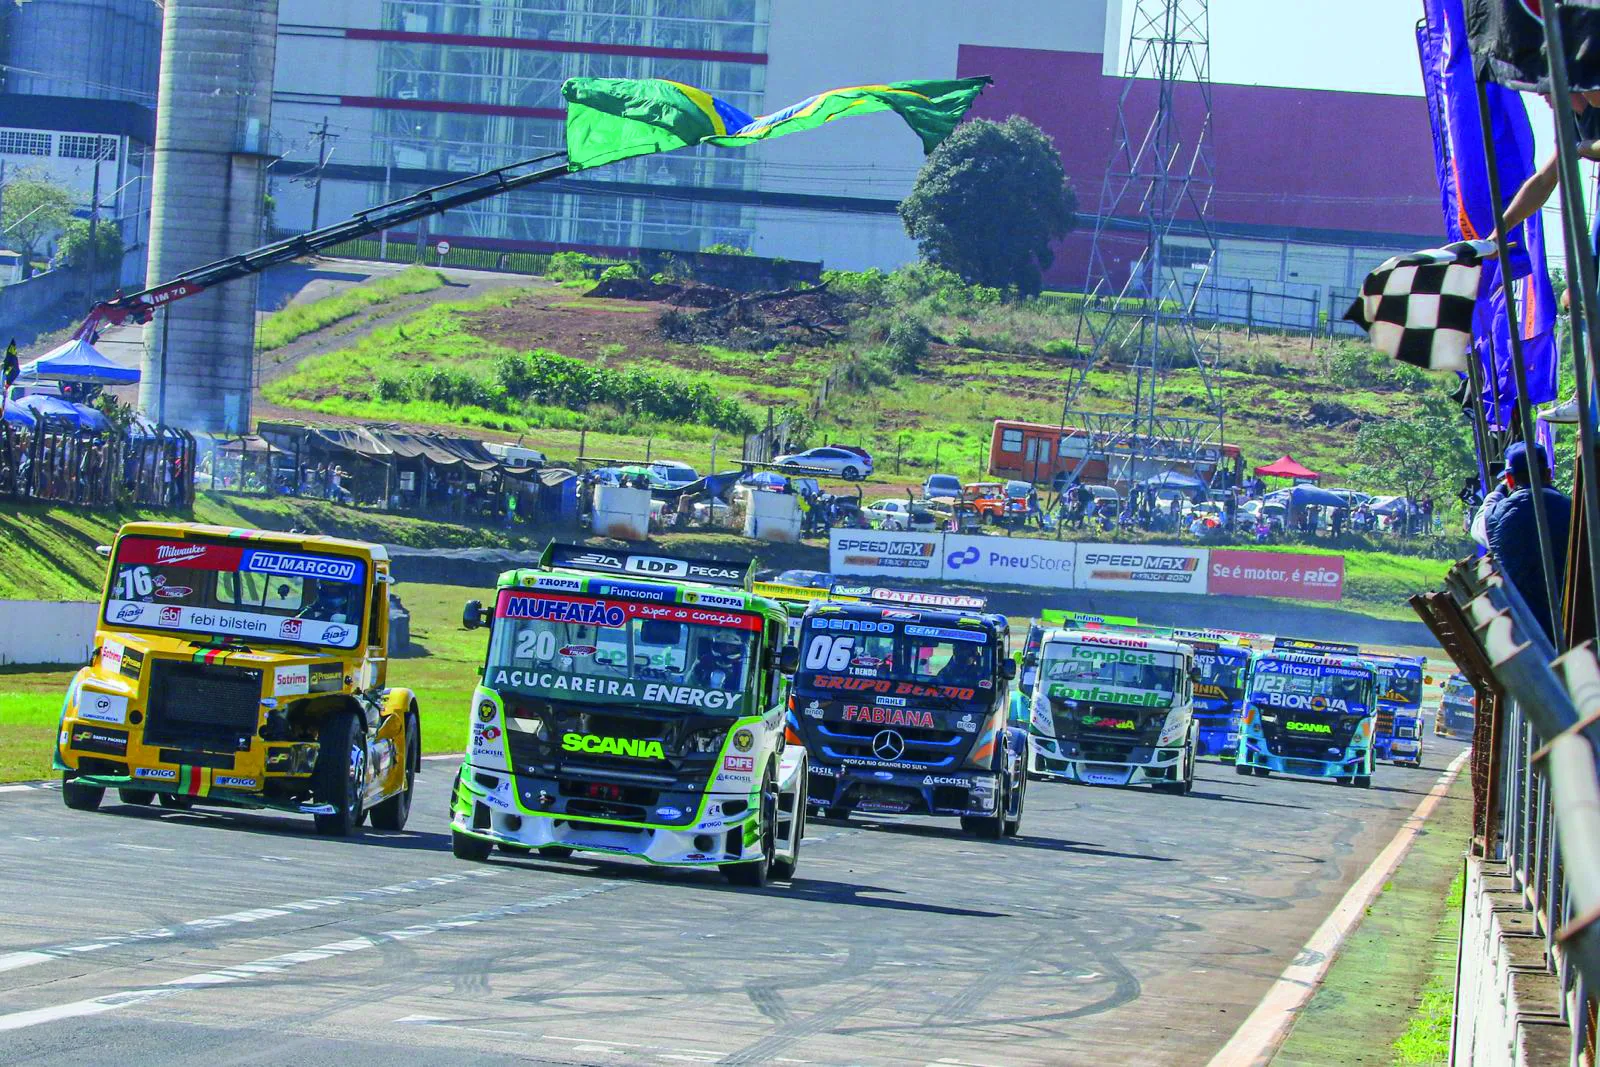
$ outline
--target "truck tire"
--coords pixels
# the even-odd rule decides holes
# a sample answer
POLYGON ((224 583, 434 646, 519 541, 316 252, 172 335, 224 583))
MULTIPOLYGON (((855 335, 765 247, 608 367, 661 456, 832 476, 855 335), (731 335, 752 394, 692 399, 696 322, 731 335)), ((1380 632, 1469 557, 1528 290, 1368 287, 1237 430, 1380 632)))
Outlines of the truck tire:
POLYGON ((826 819, 840 821, 848 821, 853 810, 847 806, 837 805, 826 807, 823 814, 826 819))
POLYGON ((727 880, 732 884, 748 888, 762 888, 767 884, 772 871, 776 848, 777 792, 770 770, 762 782, 759 842, 760 853, 757 859, 720 865, 720 869, 727 880))
POLYGON ((360 722, 352 711, 337 711, 327 717, 319 734, 319 749, 312 777, 313 795, 318 803, 332 805, 336 810, 330 814, 315 814, 314 819, 317 833, 324 836, 350 836, 363 822, 362 795, 366 762, 366 742, 360 722))
POLYGON ((406 762, 405 779, 402 791, 377 804, 371 811, 371 824, 376 829, 394 832, 402 831, 406 824, 412 804, 417 760, 419 755, 420 733, 415 717, 408 714, 406 719, 404 758, 406 762))
POLYGON ((172 810, 191 810, 194 805, 194 799, 188 795, 163 792, 157 795, 160 806, 172 810))
POLYGON ((492 842, 465 834, 452 828, 452 852, 455 858, 472 862, 481 862, 486 861, 494 846, 492 842))
POLYGON ((70 772, 63 772, 62 793, 63 802, 67 808, 79 811, 97 811, 104 797, 106 788, 86 785, 76 782, 70 772))
POLYGON ((505 842, 497 842, 494 847, 499 851, 508 855, 523 856, 533 853, 533 847, 505 842))
POLYGON ((1152 787, 1154 791, 1179 796, 1187 795, 1192 791, 1195 772, 1196 756, 1193 747, 1186 749, 1184 758, 1177 769, 1179 776, 1176 780, 1169 782, 1155 782, 1152 787))
POLYGON ((1357 788, 1368 789, 1372 789, 1372 775, 1367 774, 1363 775, 1358 775, 1354 777, 1351 784, 1357 788))
POLYGON ((793 879, 798 864, 807 813, 807 787, 803 778, 798 786, 791 818, 789 843, 790 847, 790 858, 775 858, 770 867, 769 874, 771 878, 788 881, 793 879))
POLYGON ((550 845, 541 847, 536 850, 538 857, 554 860, 564 860, 569 858, 574 854, 574 850, 568 846, 550 845))
POLYGON ((117 791, 119 802, 126 805, 135 806, 149 806, 155 799, 155 795, 147 791, 142 790, 119 787, 117 791))
POLYGON ((1015 837, 1019 835, 1024 813, 1027 787, 1027 775, 1023 774, 1018 779, 1015 791, 1016 797, 1015 818, 1005 818, 1003 826, 1003 837, 1015 837))
POLYGON ((1252 772, 1255 776, 1264 778, 1270 776, 1271 772, 1269 767, 1251 767, 1252 772))
POLYGON ((1247 764, 1235 762, 1234 768, 1237 775, 1244 776, 1249 776, 1252 772, 1253 768, 1247 764))

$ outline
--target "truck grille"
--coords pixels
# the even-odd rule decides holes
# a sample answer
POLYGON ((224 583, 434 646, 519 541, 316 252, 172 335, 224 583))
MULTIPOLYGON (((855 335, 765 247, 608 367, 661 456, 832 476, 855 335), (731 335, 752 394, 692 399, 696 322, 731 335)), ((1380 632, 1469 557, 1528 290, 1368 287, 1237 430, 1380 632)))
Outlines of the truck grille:
POLYGON ((229 752, 248 749, 259 722, 262 671, 255 669, 158 659, 150 664, 150 697, 144 733, 146 744, 182 749, 229 752))
POLYGON ((975 735, 951 731, 906 727, 886 727, 874 724, 835 722, 814 722, 813 727, 820 740, 821 755, 829 762, 863 760, 875 763, 886 762, 873 752, 873 740, 880 733, 891 730, 902 738, 904 753, 899 761, 925 768, 941 768, 957 765, 973 742, 975 735))
POLYGON ((1381 708, 1376 712, 1375 737, 1394 737, 1395 715, 1394 710, 1381 708))

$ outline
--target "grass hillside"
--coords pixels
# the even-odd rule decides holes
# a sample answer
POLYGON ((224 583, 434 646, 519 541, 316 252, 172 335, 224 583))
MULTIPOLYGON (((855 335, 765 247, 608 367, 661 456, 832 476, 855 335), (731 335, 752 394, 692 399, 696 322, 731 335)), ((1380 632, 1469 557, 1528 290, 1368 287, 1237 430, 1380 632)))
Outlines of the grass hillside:
MULTIPOLYGON (((911 267, 895 273, 832 274, 829 291, 847 298, 845 320, 787 333, 775 346, 675 341, 695 312, 650 299, 606 299, 582 295, 570 285, 501 290, 474 301, 439 303, 332 351, 309 357, 263 390, 270 403, 312 414, 517 433, 556 455, 574 455, 583 430, 586 454, 634 459, 646 453, 707 465, 713 439, 725 450, 772 413, 807 418, 811 443, 833 440, 864 445, 878 457, 880 474, 891 474, 898 453, 901 477, 912 481, 937 468, 971 478, 985 467, 993 419, 1059 420, 1067 386, 1082 362, 1076 303, 1054 297, 1007 305, 992 291, 962 285, 936 271, 911 267), (832 395, 809 420, 810 400, 831 376, 832 395)), ((1313 352, 1306 338, 1222 336, 1222 358, 1210 377, 1227 406, 1226 435, 1257 463, 1287 452, 1340 483, 1353 473, 1352 442, 1361 424, 1412 410, 1427 379, 1357 344, 1320 341, 1313 352)), ((1114 357, 1091 369, 1075 404, 1088 410, 1121 411, 1132 407, 1134 381, 1114 357)), ((1201 373, 1181 357, 1163 383, 1162 406, 1168 412, 1203 411, 1206 391, 1201 373)), ((295 311, 316 317, 315 302, 295 311)))

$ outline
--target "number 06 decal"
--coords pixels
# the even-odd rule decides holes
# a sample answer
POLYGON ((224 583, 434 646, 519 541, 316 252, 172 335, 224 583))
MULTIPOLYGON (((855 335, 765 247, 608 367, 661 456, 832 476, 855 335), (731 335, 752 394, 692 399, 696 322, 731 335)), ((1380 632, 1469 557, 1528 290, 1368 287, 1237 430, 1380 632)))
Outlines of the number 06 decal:
POLYGON ((804 663, 805 670, 843 671, 849 664, 853 656, 855 640, 854 636, 835 636, 827 634, 816 634, 807 647, 804 663))

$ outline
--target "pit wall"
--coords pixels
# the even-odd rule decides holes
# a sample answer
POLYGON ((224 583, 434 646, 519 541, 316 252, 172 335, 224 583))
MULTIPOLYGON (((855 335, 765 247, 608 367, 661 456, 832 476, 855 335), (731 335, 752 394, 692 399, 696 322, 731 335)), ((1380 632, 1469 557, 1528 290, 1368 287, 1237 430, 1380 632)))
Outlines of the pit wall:
POLYGON ((1454 1017, 1451 1038, 1453 1067, 1563 1067, 1570 1062, 1571 1033, 1559 1016, 1560 983, 1549 971, 1546 943, 1512 878, 1472 857, 1467 859, 1454 1017))
POLYGON ((930 534, 834 529, 830 541, 830 569, 833 575, 1108 592, 1279 597, 1334 603, 1343 598, 1344 556, 1264 552, 1236 549, 1066 542, 990 535, 930 534))
POLYGON ((98 602, 54 602, 9 600, 0 602, 0 665, 23 664, 81 664, 87 662, 93 643, 98 602))

